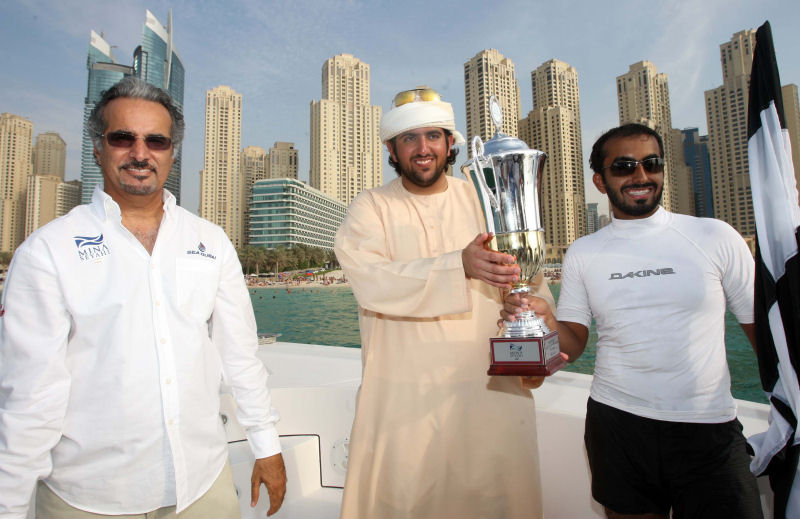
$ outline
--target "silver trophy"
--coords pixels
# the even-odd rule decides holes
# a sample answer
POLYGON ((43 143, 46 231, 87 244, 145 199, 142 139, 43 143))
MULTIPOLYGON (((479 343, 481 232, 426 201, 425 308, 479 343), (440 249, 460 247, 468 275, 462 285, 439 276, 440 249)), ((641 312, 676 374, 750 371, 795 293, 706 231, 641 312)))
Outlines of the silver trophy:
MULTIPOLYGON (((521 272, 519 280, 512 288, 511 293, 529 292, 531 284, 544 265, 545 245, 540 209, 540 196, 542 173, 547 156, 544 152, 531 149, 522 141, 502 133, 502 110, 496 97, 492 96, 489 102, 490 115, 498 132, 484 144, 478 135, 472 138, 472 158, 462 166, 462 173, 471 181, 477 192, 486 225, 486 230, 494 235, 487 247, 515 256, 521 272)), ((560 355, 557 332, 549 330, 544 321, 531 310, 518 316, 515 322, 505 321, 498 336, 490 339, 491 363, 488 375, 550 375, 566 364, 560 355)))

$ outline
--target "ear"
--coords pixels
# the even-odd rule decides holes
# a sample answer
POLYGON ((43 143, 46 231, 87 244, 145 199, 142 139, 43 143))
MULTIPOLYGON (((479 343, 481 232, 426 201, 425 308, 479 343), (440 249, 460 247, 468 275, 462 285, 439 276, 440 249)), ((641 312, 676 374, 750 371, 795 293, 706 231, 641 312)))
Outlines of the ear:
POLYGON ((97 148, 95 147, 94 146, 93 151, 94 159, 98 166, 101 166, 100 159, 100 154, 97 148))
POLYGON ((449 150, 453 148, 454 144, 454 137, 452 133, 449 135, 448 136, 448 145, 447 149, 449 150))
POLYGON ((391 140, 386 141, 386 146, 392 160, 396 162, 397 162, 397 159, 395 153, 393 140, 389 139, 391 140))
POLYGON ((598 173, 594 173, 592 179, 595 186, 601 194, 606 194, 606 188, 603 182, 603 179, 602 175, 598 173))

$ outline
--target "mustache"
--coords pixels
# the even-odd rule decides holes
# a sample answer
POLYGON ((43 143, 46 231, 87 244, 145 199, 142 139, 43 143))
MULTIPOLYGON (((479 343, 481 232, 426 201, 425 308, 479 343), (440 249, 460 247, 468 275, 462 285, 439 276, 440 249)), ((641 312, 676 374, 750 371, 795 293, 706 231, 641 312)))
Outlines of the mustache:
POLYGON ((156 171, 156 167, 148 162, 147 160, 139 161, 134 159, 121 165, 119 169, 125 169, 129 168, 140 169, 148 169, 154 172, 156 171))

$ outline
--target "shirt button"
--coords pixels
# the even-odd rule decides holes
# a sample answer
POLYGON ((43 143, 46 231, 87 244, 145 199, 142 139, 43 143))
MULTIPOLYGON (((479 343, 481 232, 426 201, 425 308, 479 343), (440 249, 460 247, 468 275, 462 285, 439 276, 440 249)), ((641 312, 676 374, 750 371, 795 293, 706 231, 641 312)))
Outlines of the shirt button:
POLYGON ((155 302, 155 306, 160 306, 160 300, 156 299, 155 302))
POLYGON ((168 425, 173 426, 175 423, 176 422, 172 419, 171 418, 168 422, 168 425))
POLYGON ((165 344, 167 342, 166 339, 162 338, 161 340, 160 338, 160 343, 163 344, 165 344))
POLYGON ((166 377, 166 384, 168 384, 168 385, 172 383, 172 379, 168 377, 167 379, 166 377))

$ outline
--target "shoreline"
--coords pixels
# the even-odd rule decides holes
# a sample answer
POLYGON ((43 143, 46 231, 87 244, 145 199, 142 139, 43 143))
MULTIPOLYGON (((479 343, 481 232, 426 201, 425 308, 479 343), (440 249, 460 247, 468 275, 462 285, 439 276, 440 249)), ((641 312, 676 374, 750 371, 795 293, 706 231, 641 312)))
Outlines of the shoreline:
POLYGON ((299 278, 282 281, 276 281, 271 278, 261 278, 245 277, 246 285, 248 289, 259 288, 272 288, 281 289, 304 288, 324 288, 349 287, 350 283, 345 277, 341 270, 329 271, 323 275, 316 275, 305 278, 299 278))

